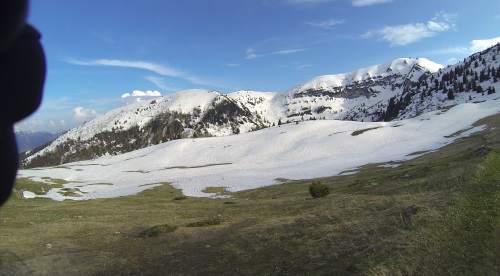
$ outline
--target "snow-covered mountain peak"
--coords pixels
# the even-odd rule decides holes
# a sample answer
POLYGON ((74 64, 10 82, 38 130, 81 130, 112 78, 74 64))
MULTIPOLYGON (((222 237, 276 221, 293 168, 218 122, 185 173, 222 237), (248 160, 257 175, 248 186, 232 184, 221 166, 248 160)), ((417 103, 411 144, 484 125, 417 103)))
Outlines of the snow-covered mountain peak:
POLYGON ((383 64, 371 66, 346 73, 319 76, 285 91, 284 94, 290 96, 306 91, 316 91, 320 90, 325 91, 336 91, 340 88, 346 87, 367 82, 372 83, 377 80, 392 76, 408 78, 415 82, 424 72, 433 73, 444 67, 443 66, 424 58, 418 58, 414 59, 410 58, 399 58, 383 64))
POLYGON ((208 105, 217 97, 222 95, 220 92, 200 89, 192 89, 188 90, 184 90, 162 97, 162 100, 157 103, 164 108, 163 109, 185 113, 189 113, 195 108, 203 107, 208 105))
POLYGON ((378 69, 377 75, 382 75, 386 72, 398 72, 401 74, 406 74, 412 71, 415 67, 423 69, 433 73, 444 67, 443 65, 436 63, 425 58, 398 58, 382 65, 372 66, 378 69))

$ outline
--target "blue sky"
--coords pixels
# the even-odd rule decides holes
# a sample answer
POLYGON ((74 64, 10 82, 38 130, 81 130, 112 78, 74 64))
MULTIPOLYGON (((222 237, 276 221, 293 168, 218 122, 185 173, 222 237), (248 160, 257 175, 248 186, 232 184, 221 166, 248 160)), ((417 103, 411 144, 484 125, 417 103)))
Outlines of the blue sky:
POLYGON ((48 70, 42 106, 34 115, 16 125, 17 129, 55 131, 71 128, 109 110, 142 98, 173 93, 183 89, 199 88, 217 90, 224 93, 245 90, 280 92, 319 75, 342 73, 404 57, 424 57, 444 65, 452 64, 495 42, 500 42, 500 1, 494 0, 284 0, 194 0, 173 1, 155 0, 94 0, 78 1, 56 0, 36 0, 31 3, 29 20, 43 35, 42 39, 48 62, 48 70))

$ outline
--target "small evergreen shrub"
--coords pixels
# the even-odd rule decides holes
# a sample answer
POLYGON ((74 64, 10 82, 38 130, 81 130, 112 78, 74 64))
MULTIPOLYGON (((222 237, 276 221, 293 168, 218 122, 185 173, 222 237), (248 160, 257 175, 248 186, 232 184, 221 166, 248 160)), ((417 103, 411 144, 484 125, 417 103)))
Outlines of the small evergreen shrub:
POLYGON ((326 196, 329 194, 330 194, 330 189, 327 185, 323 184, 319 181, 315 182, 313 182, 309 187, 309 192, 313 198, 318 198, 326 196))

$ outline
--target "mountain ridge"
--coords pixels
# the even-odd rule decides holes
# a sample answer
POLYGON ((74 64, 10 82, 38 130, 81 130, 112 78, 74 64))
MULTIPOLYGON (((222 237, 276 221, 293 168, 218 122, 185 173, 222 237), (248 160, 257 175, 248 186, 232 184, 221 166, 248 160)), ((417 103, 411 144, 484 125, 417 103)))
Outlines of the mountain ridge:
POLYGON ((327 89, 330 87, 341 86, 345 86, 353 84, 356 82, 373 81, 373 79, 383 78, 392 74, 393 72, 408 76, 415 70, 426 70, 433 73, 444 67, 425 58, 418 58, 414 59, 408 58, 399 58, 383 64, 370 66, 346 73, 327 75, 319 76, 286 91, 292 91, 296 90, 301 91, 312 89, 321 90, 327 89))
POLYGON ((80 126, 70 130, 45 148, 39 148, 22 156, 22 167, 30 167, 56 165, 69 162, 96 158, 100 156, 119 154, 175 139, 231 135, 253 131, 279 124, 309 120, 325 119, 361 121, 388 121, 414 117, 426 112, 433 111, 451 105, 491 99, 499 85, 500 71, 500 43, 484 51, 475 54, 452 66, 445 67, 423 58, 400 58, 380 65, 376 65, 341 74, 319 76, 282 92, 239 91, 227 94, 214 91, 195 89, 185 90, 146 102, 135 103, 110 111, 80 126))

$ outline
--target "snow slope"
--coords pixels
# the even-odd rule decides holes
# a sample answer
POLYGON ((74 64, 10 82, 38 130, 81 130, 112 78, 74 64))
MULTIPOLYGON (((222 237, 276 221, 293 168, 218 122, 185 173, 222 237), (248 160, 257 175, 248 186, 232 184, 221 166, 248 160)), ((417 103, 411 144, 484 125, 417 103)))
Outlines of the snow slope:
POLYGON ((435 150, 455 140, 485 128, 487 126, 471 127, 477 120, 500 112, 500 105, 497 98, 481 103, 469 103, 456 106, 446 111, 429 112, 415 118, 393 122, 358 122, 327 120, 310 121, 283 125, 238 135, 219 137, 175 140, 117 156, 105 157, 94 160, 66 164, 60 167, 19 171, 19 177, 28 177, 38 181, 51 182, 46 178, 63 179, 69 182, 62 188, 51 189, 46 195, 38 196, 30 192, 24 192, 25 197, 47 197, 56 200, 72 199, 77 200, 99 198, 107 198, 131 195, 158 185, 168 182, 188 196, 201 197, 217 197, 217 195, 202 192, 209 187, 223 187, 230 191, 238 191, 279 184, 278 178, 293 179, 304 179, 331 176, 371 163, 389 163, 393 165, 400 161, 416 157, 411 153, 435 150), (65 196, 63 189, 71 189, 80 196, 65 196), (367 130, 358 135, 352 135, 356 130, 367 130))

